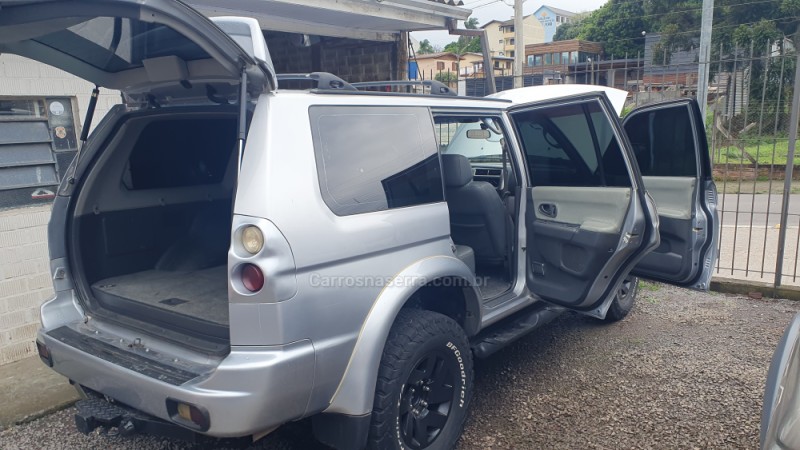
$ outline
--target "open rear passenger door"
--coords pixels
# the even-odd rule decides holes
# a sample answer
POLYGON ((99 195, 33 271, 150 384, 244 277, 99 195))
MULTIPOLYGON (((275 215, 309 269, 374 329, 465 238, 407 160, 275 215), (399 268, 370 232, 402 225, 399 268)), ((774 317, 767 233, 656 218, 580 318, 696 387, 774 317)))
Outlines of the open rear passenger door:
POLYGON ((527 245, 524 249, 526 260, 526 282, 529 290, 545 301, 600 318, 604 317, 613 298, 635 263, 658 243, 654 205, 647 198, 629 146, 623 145, 625 141, 615 113, 605 93, 593 93, 516 106, 509 109, 509 117, 515 131, 529 179, 526 198, 525 223, 527 231, 527 245))
POLYGON ((710 159, 703 121, 696 100, 682 99, 637 108, 625 118, 623 125, 636 157, 646 190, 655 200, 660 222, 660 245, 637 264, 632 274, 698 290, 708 290, 716 255, 720 224, 717 212, 717 192, 713 181, 710 159))

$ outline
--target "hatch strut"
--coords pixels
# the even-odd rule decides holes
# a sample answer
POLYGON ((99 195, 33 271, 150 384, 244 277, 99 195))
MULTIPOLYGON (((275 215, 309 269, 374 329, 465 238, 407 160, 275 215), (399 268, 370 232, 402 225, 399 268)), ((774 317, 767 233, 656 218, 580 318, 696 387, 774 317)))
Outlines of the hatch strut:
POLYGON ((97 84, 92 92, 80 138, 81 142, 80 151, 87 141, 99 95, 99 86, 97 84))
POLYGON ((74 184, 75 180, 75 174, 77 170, 77 166, 80 161, 81 152, 86 144, 91 126, 97 103, 99 95, 99 87, 97 84, 92 92, 80 136, 80 146, 79 144, 72 166, 71 164, 72 169, 69 173, 68 179, 69 185, 74 184))
POLYGON ((239 104, 240 108, 238 120, 238 173, 241 169, 246 137, 246 125, 247 103, 247 78, 246 67, 242 68, 240 87, 240 95, 239 104))

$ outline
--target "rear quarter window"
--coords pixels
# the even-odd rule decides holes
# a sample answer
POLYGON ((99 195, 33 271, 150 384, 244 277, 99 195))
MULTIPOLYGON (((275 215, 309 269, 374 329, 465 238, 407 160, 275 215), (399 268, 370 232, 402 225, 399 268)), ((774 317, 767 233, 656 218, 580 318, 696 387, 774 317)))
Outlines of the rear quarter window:
POLYGON ((334 214, 343 216, 444 201, 441 170, 432 120, 428 108, 412 107, 371 107, 317 106, 310 108, 310 115, 317 167, 322 198, 334 214))

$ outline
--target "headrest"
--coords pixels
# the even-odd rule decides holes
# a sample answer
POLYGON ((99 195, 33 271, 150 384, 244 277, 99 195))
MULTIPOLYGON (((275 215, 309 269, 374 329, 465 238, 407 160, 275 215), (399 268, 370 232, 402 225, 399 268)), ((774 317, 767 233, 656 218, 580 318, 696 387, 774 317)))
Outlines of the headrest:
POLYGON ((446 187, 461 187, 471 182, 473 178, 473 171, 468 159, 464 156, 459 154, 443 154, 442 158, 444 177, 446 187))

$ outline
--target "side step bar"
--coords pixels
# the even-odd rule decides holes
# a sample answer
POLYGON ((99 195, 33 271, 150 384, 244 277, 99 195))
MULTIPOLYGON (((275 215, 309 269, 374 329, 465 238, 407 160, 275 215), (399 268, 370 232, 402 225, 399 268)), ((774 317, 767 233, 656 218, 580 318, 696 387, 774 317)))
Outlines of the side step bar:
POLYGON ((564 308, 544 304, 540 302, 495 324, 484 330, 472 339, 471 345, 474 355, 479 358, 485 358, 500 350, 538 328, 550 322, 564 312, 564 308))

